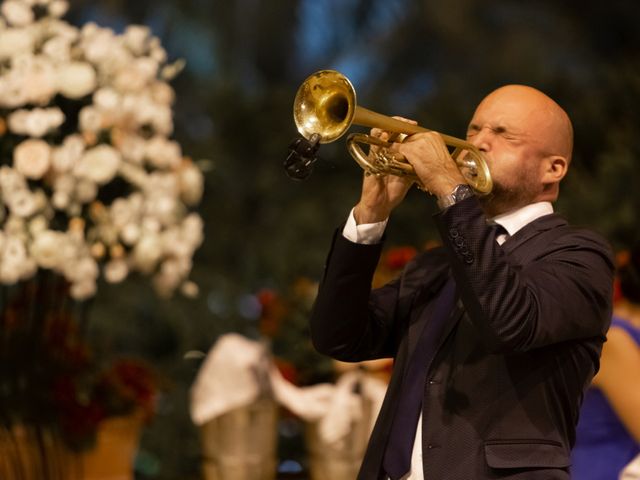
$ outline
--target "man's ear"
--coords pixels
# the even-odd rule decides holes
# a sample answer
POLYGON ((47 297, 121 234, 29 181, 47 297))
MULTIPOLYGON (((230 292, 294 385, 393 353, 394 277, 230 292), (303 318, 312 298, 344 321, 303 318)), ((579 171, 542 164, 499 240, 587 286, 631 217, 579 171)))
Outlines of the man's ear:
POLYGON ((567 173, 569 163, 566 157, 557 155, 545 157, 542 163, 543 170, 542 175, 542 180, 543 184, 548 184, 559 183, 567 173))

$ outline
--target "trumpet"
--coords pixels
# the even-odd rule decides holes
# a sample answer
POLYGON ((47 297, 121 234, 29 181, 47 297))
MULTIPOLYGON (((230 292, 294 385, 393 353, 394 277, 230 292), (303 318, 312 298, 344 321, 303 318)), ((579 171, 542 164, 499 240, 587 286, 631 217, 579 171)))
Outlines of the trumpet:
MULTIPOLYGON (((302 156, 305 169, 311 166, 313 154, 320 144, 333 142, 343 136, 352 125, 378 128, 398 134, 399 142, 408 135, 431 131, 423 127, 405 122, 380 114, 357 105, 355 89, 347 77, 335 70, 321 70, 309 76, 300 86, 295 97, 293 108, 294 121, 299 132, 307 141, 302 145, 298 142, 296 146, 298 156, 302 156)), ((347 148, 352 157, 368 174, 406 176, 421 185, 414 169, 401 154, 392 151, 393 142, 389 142, 361 133, 353 133, 347 136, 347 148), (377 146, 366 154, 361 145, 377 146)), ((491 192, 493 184, 490 172, 481 151, 469 142, 437 132, 449 148, 451 155, 466 181, 477 194, 483 195, 491 192)), ((290 165, 285 162, 285 167, 289 170, 290 165)))

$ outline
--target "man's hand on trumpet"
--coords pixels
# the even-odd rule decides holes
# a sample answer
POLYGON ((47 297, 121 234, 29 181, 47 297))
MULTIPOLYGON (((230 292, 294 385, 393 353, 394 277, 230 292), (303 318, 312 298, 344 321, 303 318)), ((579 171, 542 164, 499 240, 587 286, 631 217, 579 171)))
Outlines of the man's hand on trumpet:
MULTIPOLYGON (((408 178, 392 175, 376 175, 365 173, 363 183, 361 198, 354 210, 354 216, 357 224, 374 223, 386 220, 394 208, 401 203, 414 181, 408 178)), ((374 127, 369 134, 384 141, 394 141, 398 134, 390 133, 374 127)), ((371 161, 380 148, 372 145, 369 156, 371 161)), ((393 117, 415 125, 415 121, 397 117, 393 117)))
POLYGON ((449 152, 441 136, 435 132, 425 132, 412 135, 399 145, 395 149, 405 157, 407 162, 411 164, 421 184, 421 188, 440 198, 449 194, 457 185, 467 183, 449 152))

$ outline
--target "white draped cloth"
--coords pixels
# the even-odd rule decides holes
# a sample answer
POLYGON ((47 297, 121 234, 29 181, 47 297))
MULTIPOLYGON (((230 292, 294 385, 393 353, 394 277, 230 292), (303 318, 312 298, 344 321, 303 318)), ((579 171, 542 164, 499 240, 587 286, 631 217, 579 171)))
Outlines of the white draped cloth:
POLYGON ((321 439, 330 444, 338 442, 347 436, 353 422, 364 420, 372 427, 381 406, 387 387, 385 382, 356 369, 341 374, 335 384, 324 383, 306 387, 298 387, 285 379, 272 362, 268 349, 264 344, 234 333, 222 336, 210 349, 191 388, 191 416, 194 423, 200 426, 221 415, 237 408, 250 405, 262 396, 270 395, 281 405, 305 421, 318 422, 318 428, 321 439), (363 399, 369 401, 373 407, 369 411, 370 418, 363 419, 363 399))

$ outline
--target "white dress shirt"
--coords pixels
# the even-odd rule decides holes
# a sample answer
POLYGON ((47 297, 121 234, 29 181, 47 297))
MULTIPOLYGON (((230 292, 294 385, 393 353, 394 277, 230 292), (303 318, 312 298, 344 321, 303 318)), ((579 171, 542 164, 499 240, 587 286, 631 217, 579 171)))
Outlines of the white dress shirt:
MULTIPOLYGON (((553 213, 553 205, 548 202, 538 202, 504 214, 488 219, 488 223, 501 225, 508 233, 496 236, 497 243, 501 245, 512 235, 529 223, 540 217, 553 213)), ((354 217, 353 208, 343 230, 343 236, 354 243, 367 244, 374 244, 379 242, 387 225, 388 219, 377 223, 357 225, 354 217)), ((418 421, 411 460, 411 471, 401 480, 424 480, 422 464, 422 413, 418 421)))

